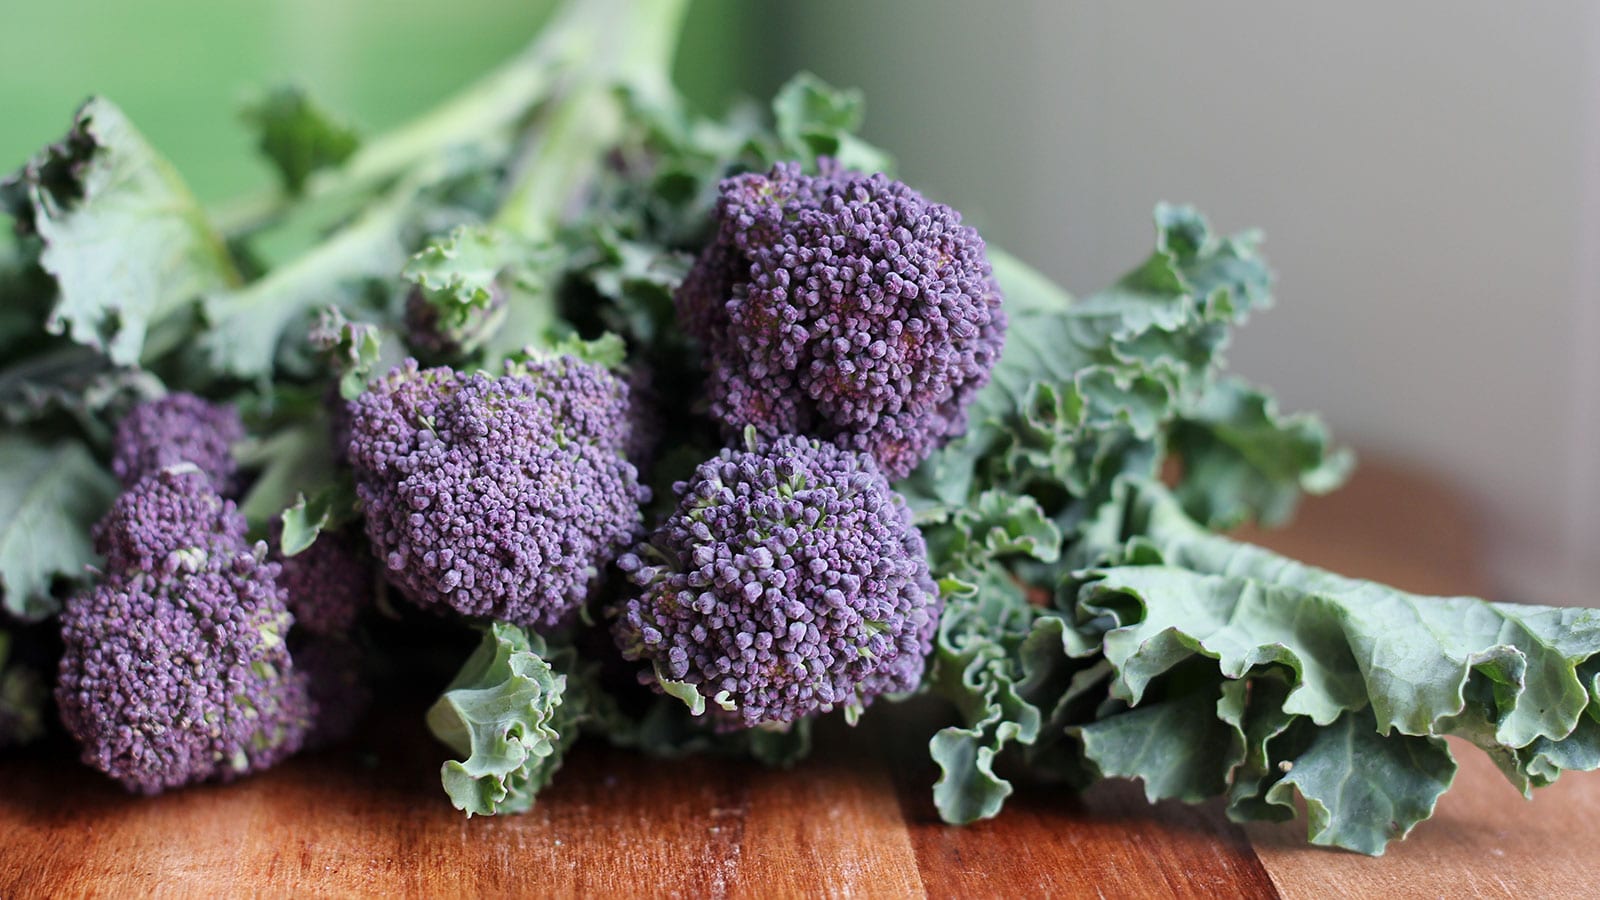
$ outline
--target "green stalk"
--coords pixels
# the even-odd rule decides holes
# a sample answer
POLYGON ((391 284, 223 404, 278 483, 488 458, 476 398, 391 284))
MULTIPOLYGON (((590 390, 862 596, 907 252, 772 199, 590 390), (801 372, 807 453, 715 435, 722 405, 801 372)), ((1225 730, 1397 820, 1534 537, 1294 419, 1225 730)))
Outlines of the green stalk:
MULTIPOLYGON (((621 136, 624 119, 623 91, 654 97, 669 91, 672 56, 687 0, 577 0, 564 8, 524 53, 438 109, 368 145, 341 168, 312 179, 305 205, 312 213, 329 197, 360 198, 363 214, 254 283, 238 291, 207 299, 205 310, 213 326, 206 348, 214 370, 246 379, 271 372, 272 338, 288 319, 325 298, 331 279, 381 276, 374 266, 386 266, 413 198, 438 174, 450 170, 444 163, 452 147, 501 139, 527 122, 530 109, 536 109, 515 180, 492 225, 535 243, 550 239, 568 201, 578 196, 598 168, 604 150, 621 136), (369 195, 387 188, 386 198, 371 207, 369 195)), ((520 341, 544 336, 556 322, 554 300, 547 288, 514 289, 503 333, 520 341)), ((391 263, 397 275, 404 257, 391 263)))
MULTIPOLYGON (((574 0, 562 6, 522 52, 441 104, 409 122, 364 143, 343 166, 313 175, 301 197, 289 198, 276 191, 240 200, 221 210, 214 217, 223 232, 235 237, 258 230, 280 219, 290 208, 316 201, 325 206, 374 192, 387 182, 453 148, 517 131, 534 107, 547 97, 566 72, 583 64, 585 55, 594 51, 595 43, 627 16, 626 3, 619 10, 617 0, 589 3, 574 0)), ((638 8, 649 11, 656 0, 643 0, 638 8)), ((681 0, 667 0, 678 6, 681 0)))
POLYGON ((549 238, 570 201, 584 189, 599 166, 601 154, 621 137, 625 112, 622 91, 649 98, 661 98, 669 92, 672 61, 687 4, 686 0, 598 0, 587 5, 609 28, 590 34, 582 45, 589 58, 558 99, 544 114, 536 136, 518 165, 515 180, 493 222, 495 226, 533 241, 549 238))
MULTIPOLYGON (((596 0, 589 8, 611 27, 592 34, 585 65, 561 87, 560 96, 543 109, 514 168, 514 180, 490 225, 533 244, 549 241, 574 202, 580 200, 597 172, 604 152, 622 137, 626 114, 625 93, 644 98, 664 98, 671 92, 670 71, 688 0, 596 0)), ((560 319, 550 285, 515 284, 507 301, 507 320, 487 348, 490 363, 523 348, 523 344, 549 337, 560 319)))

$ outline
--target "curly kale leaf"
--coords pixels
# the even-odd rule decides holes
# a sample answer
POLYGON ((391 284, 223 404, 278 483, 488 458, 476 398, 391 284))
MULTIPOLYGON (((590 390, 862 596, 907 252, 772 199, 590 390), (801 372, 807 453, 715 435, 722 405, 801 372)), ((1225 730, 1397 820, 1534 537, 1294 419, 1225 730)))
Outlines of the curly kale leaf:
POLYGON ((242 113, 244 120, 256 129, 258 149, 272 164, 286 193, 292 196, 301 195, 310 176, 319 170, 340 165, 356 152, 360 142, 354 129, 336 118, 318 104, 301 88, 289 86, 272 90, 246 106, 242 113))
POLYGON ((1152 257, 1109 289, 1076 301, 1010 256, 990 251, 1009 319, 1006 347, 989 383, 972 404, 967 434, 932 457, 915 476, 913 495, 945 505, 959 506, 975 491, 1000 487, 1023 493, 1044 484, 1078 498, 1090 498, 1125 471, 1154 472, 1164 429, 1209 390, 1232 326, 1269 302, 1270 272, 1257 252, 1255 235, 1218 239, 1194 210, 1163 206, 1156 208, 1157 242, 1152 257))
POLYGON ((48 330, 104 352, 116 365, 133 365, 181 344, 194 325, 188 310, 203 294, 236 286, 240 279, 226 246, 172 166, 153 149, 116 106, 97 97, 79 109, 70 132, 0 184, 0 205, 16 219, 20 230, 41 239, 39 264, 55 280, 59 293, 47 322, 48 330))
POLYGON ((466 759, 447 761, 441 769, 442 782, 454 805, 470 816, 526 812, 560 767, 565 752, 577 735, 577 711, 564 705, 567 679, 544 658, 549 652, 543 640, 508 624, 494 623, 485 632, 481 644, 427 715, 428 725, 437 738, 466 759))
POLYGON ((1065 729, 1091 720, 1108 679, 1094 634, 1075 628, 1059 587, 1096 539, 1111 545, 1124 536, 1103 514, 1122 478, 1153 478, 1181 432, 1196 472, 1210 475, 1210 486, 1196 486, 1194 495, 1234 515, 1269 517, 1287 507, 1299 490, 1328 481, 1336 467, 1319 424, 1307 419, 1283 419, 1259 396, 1220 379, 1220 354, 1234 325, 1270 302, 1270 275, 1253 235, 1217 238, 1194 210, 1162 206, 1156 210, 1157 242, 1151 257, 1109 289, 1076 301, 1018 261, 990 249, 1010 321, 1005 349, 988 385, 975 400, 967 434, 937 453, 899 487, 917 511, 946 600, 929 682, 955 705, 962 723, 935 735, 931 750, 944 771, 934 795, 942 816, 953 822, 996 815, 1013 787, 994 772, 995 760, 1010 747, 1074 783, 1097 775, 1065 729), (1011 524, 994 532, 994 511, 1011 524), (1287 444, 1297 451, 1288 460, 1276 456, 1287 444))
POLYGON ((1234 819, 1287 818, 1296 790, 1307 800, 1312 842, 1377 854, 1429 815, 1456 768, 1442 737, 1460 736, 1482 748, 1520 791, 1550 783, 1566 768, 1591 769, 1600 764, 1600 611, 1489 603, 1468 597, 1424 597, 1322 571, 1210 532, 1185 514, 1177 497, 1157 483, 1133 482, 1117 505, 1121 545, 1104 553, 1102 564, 1080 575, 1074 613, 1086 633, 1095 634, 1111 671, 1108 708, 1082 730, 1085 754, 1102 772, 1144 777, 1151 798, 1228 795, 1234 819), (1144 743, 1096 739, 1126 717, 1173 716, 1159 738, 1218 743, 1204 735, 1229 733, 1230 752, 1205 754, 1208 763, 1176 776, 1143 768, 1138 760, 1155 757, 1144 743), (1193 688, 1186 695, 1171 692, 1175 682, 1193 688))
POLYGON ((57 579, 75 580, 83 578, 86 567, 98 561, 90 540, 90 528, 107 509, 119 490, 115 478, 102 468, 79 442, 68 441, 46 444, 19 433, 0 437, 0 603, 5 611, 27 621, 51 615, 59 608, 51 588, 57 579))
POLYGON ((1199 400, 1189 405, 1170 431, 1170 450, 1183 461, 1183 477, 1177 492, 1191 516, 1215 529, 1228 529, 1253 519, 1271 527, 1288 521, 1302 493, 1324 494, 1342 485, 1354 463, 1353 455, 1346 449, 1335 449, 1322 420, 1309 414, 1282 415, 1272 397, 1240 380, 1227 378, 1213 382, 1199 400))

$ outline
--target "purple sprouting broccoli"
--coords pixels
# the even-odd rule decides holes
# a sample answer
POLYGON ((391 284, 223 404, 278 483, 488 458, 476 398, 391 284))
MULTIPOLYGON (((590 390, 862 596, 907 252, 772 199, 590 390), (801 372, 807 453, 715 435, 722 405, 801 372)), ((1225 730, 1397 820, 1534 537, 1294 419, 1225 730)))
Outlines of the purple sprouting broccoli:
POLYGON ((507 310, 506 292, 497 284, 491 284, 482 290, 483 302, 472 306, 444 305, 430 296, 423 287, 415 287, 407 296, 404 312, 407 344, 421 356, 434 360, 457 358, 473 352, 492 336, 505 319, 507 310))
MULTIPOLYGON (((299 553, 287 557, 275 550, 272 558, 282 567, 278 581, 285 589, 289 608, 295 618, 296 627, 325 638, 347 636, 361 611, 371 604, 373 583, 370 559, 357 542, 357 535, 341 530, 321 532, 311 545, 299 553)), ((273 531, 273 547, 281 546, 281 522, 276 522, 273 531)))
POLYGON ((648 543, 618 561, 642 592, 619 605, 612 630, 624 657, 653 664, 640 680, 686 699, 696 710, 708 703, 722 729, 784 723, 841 706, 853 715, 879 694, 910 691, 920 682, 942 604, 929 573, 925 546, 906 506, 868 456, 809 439, 785 436, 751 450, 727 450, 699 466, 690 481, 678 484, 679 505, 648 543))
POLYGON ((504 375, 468 374, 445 368, 420 369, 412 360, 388 373, 352 404, 352 435, 348 452, 373 551, 386 568, 388 579, 416 604, 536 628, 550 628, 582 603, 598 573, 639 535, 642 504, 649 498, 625 452, 630 432, 627 385, 603 368, 567 355, 507 362, 504 375))
POLYGON ((214 404, 189 393, 174 393, 163 398, 138 404, 120 423, 113 444, 112 469, 125 487, 131 487, 147 475, 165 467, 181 463, 192 463, 211 479, 218 492, 227 495, 232 494, 237 466, 230 449, 246 436, 239 416, 232 406, 214 404))
POLYGON ((106 558, 106 571, 96 586, 67 600, 61 615, 63 650, 55 696, 64 724, 81 745, 83 758, 135 792, 150 793, 206 780, 226 780, 270 766, 300 748, 313 713, 303 678, 294 669, 284 640, 292 623, 275 563, 266 561, 266 545, 246 542, 244 519, 198 467, 184 463, 149 474, 122 495, 94 533, 96 548, 106 558))
POLYGON ((650 472, 665 435, 666 429, 662 398, 654 383, 654 369, 646 364, 638 364, 631 368, 628 381, 630 398, 628 413, 630 428, 629 437, 624 448, 626 455, 640 473, 650 472))
POLYGON ((724 180, 715 209, 718 231, 676 293, 676 301, 683 327, 702 344, 712 411, 731 436, 750 424, 767 437, 788 433, 812 435, 872 455, 890 479, 903 477, 936 448, 965 431, 967 405, 986 382, 1003 346, 1005 321, 983 241, 954 211, 881 174, 865 175, 823 160, 819 174, 806 175, 796 163, 779 164, 767 174, 751 173, 724 180))
POLYGON ((318 749, 341 743, 354 734, 371 705, 372 692, 360 646, 347 637, 307 633, 291 637, 292 654, 296 670, 303 673, 315 712, 306 739, 306 749, 318 749))
MULTIPOLYGON (((352 734, 370 705, 372 693, 365 668, 363 651, 351 635, 359 614, 371 604, 374 588, 371 558, 359 545, 358 536, 346 530, 321 532, 310 546, 293 556, 284 556, 276 549, 272 557, 282 568, 278 579, 296 623, 290 638, 291 653, 296 670, 303 674, 316 713, 305 742, 308 749, 318 749, 342 742, 352 734)), ((273 547, 281 547, 281 521, 274 525, 273 547)))

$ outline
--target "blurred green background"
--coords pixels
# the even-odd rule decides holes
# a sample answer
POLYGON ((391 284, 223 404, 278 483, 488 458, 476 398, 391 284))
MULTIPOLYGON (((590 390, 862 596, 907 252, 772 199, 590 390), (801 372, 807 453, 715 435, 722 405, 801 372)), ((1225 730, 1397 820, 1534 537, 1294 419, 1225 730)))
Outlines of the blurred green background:
MULTIPOLYGON (((257 91, 284 83, 301 83, 328 108, 351 120, 365 133, 374 133, 420 112, 521 48, 549 12, 550 0, 274 0, 270 2, 218 2, 214 0, 140 0, 123 4, 101 0, 10 4, 0 36, 0 109, 5 111, 5 128, 0 130, 0 171, 11 171, 41 146, 62 136, 76 107, 91 94, 103 94, 119 104, 180 171, 203 200, 216 202, 270 182, 270 173, 253 152, 237 111, 257 91)), ((725 103, 739 77, 744 57, 730 53, 750 6, 735 0, 695 0, 679 57, 678 81, 696 104, 715 109, 725 103)))

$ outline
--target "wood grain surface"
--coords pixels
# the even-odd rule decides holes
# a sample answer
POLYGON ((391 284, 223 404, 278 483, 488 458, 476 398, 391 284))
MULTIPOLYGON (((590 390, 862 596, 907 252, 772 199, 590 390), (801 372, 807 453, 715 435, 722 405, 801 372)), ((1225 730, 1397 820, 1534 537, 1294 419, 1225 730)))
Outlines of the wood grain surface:
MULTIPOLYGON (((820 731, 818 754, 788 773, 724 759, 653 760, 593 744, 580 746, 532 813, 519 817, 465 820, 447 804, 436 783, 440 754, 421 726, 421 704, 380 711, 349 750, 306 756, 239 784, 196 788, 151 799, 129 797, 100 776, 63 760, 70 748, 45 747, 0 761, 0 898, 59 896, 502 896, 509 895, 1074 897, 1591 896, 1600 880, 1600 773, 1569 775, 1527 803, 1472 748, 1457 747, 1463 770, 1435 816, 1380 860, 1304 846, 1304 823, 1242 829, 1227 822, 1216 806, 1148 805, 1132 783, 1108 781, 1082 794, 1024 784, 998 819, 958 829, 937 822, 928 790, 935 775, 924 744, 943 711, 925 702, 868 717, 856 732, 832 722, 820 731)), ((1345 492, 1308 503, 1295 527, 1254 538, 1317 563, 1417 590, 1441 593, 1484 593, 1477 532, 1469 508, 1450 492, 1401 469, 1369 464, 1345 492)))

